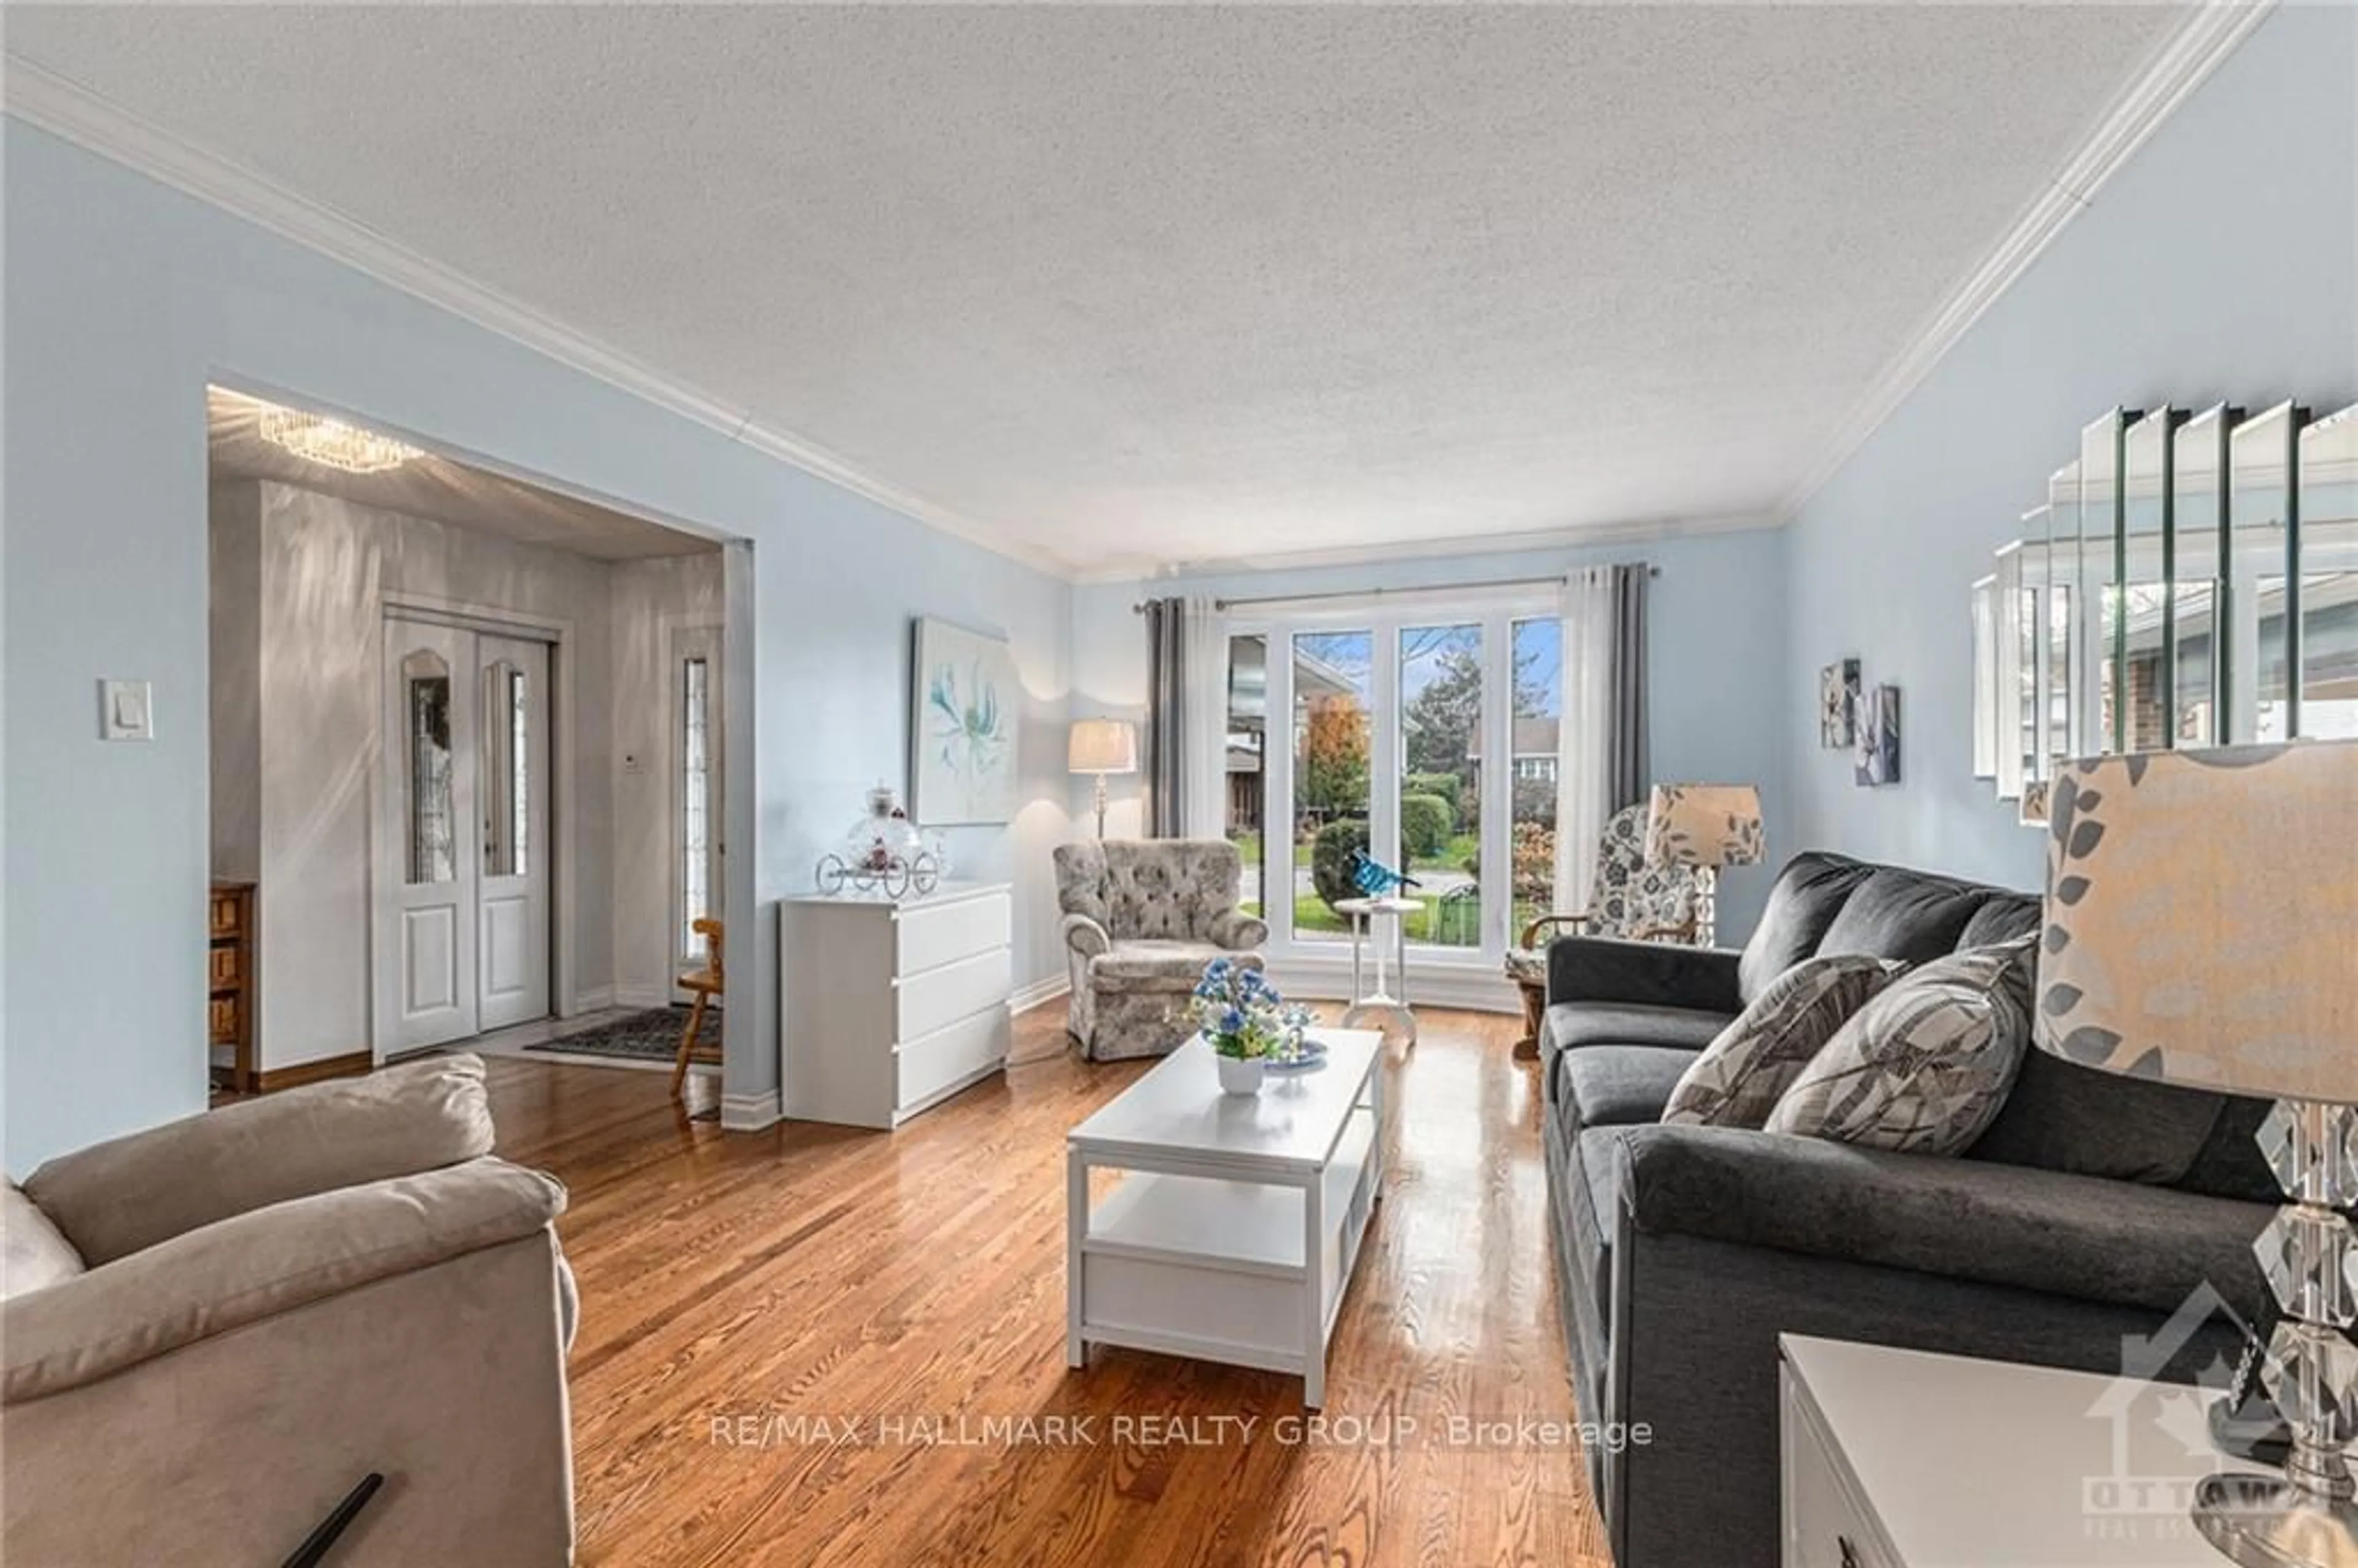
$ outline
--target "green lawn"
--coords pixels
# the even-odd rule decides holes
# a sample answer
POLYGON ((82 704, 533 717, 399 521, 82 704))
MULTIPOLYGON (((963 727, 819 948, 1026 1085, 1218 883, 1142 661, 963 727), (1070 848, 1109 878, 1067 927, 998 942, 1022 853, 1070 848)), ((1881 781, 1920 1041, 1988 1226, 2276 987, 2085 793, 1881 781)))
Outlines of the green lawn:
MULTIPOLYGON (((1350 928, 1347 918, 1334 912, 1314 892, 1297 893, 1294 903, 1294 929, 1297 934, 1328 933, 1346 937, 1350 928)), ((1407 916, 1407 936, 1411 942, 1424 943, 1434 941, 1434 927, 1441 910, 1438 901, 1428 902, 1420 913, 1407 916)), ((1477 945, 1471 912, 1463 914, 1457 945, 1470 946, 1477 945)), ((1262 909, 1258 902, 1248 901, 1238 906, 1246 913, 1259 915, 1262 909)))

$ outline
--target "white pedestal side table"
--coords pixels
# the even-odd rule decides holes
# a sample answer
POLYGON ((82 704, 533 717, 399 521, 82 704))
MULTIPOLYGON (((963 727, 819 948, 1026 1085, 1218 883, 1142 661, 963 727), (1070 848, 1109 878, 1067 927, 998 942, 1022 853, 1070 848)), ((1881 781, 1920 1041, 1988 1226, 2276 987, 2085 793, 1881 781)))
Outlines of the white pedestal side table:
POLYGON ((1389 1034, 1394 1022, 1401 1028, 1406 1044, 1412 1046, 1417 1041, 1417 1022, 1406 998, 1406 917, 1424 910, 1422 899, 1395 895, 1377 898, 1358 898, 1338 901, 1333 907, 1351 919, 1353 949, 1352 996, 1340 1022, 1347 1028, 1377 1027, 1389 1034), (1390 959, 1398 965, 1400 992, 1392 995, 1383 921, 1390 921, 1390 959), (1366 989, 1364 949, 1371 946, 1374 955, 1374 989, 1366 989))

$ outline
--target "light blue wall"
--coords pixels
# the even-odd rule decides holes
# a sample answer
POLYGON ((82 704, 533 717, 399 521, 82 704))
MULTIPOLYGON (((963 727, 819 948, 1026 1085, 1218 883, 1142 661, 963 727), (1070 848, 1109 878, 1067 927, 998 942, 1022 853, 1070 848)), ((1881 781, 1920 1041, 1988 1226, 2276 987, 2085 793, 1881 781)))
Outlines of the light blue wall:
MULTIPOLYGON (((1144 636, 1131 605, 1149 595, 1197 592, 1238 597, 1428 588, 1557 575, 1579 566, 1644 560, 1661 569, 1650 585, 1649 639, 1653 772, 1658 778, 1758 783, 1762 790, 1772 863, 1793 847, 1779 744, 1782 648, 1786 645, 1783 534, 1758 530, 1589 548, 1462 555, 1275 572, 1205 574, 1082 588, 1075 594, 1075 712, 1141 717, 1146 690, 1144 636)), ((1774 865, 1731 870, 1721 883, 1721 941, 1740 945, 1756 921, 1774 865)), ((1137 819, 1137 780, 1120 789, 1115 826, 1137 819)))
MULTIPOLYGON (((1011 633, 1026 686, 1024 810, 1012 829, 961 832, 955 846, 967 874, 1002 878, 1019 873, 1018 979, 1058 972, 1052 892, 1033 869, 1067 828, 1062 742, 1069 665, 1070 587, 853 495, 18 122, 5 121, 0 155, 5 189, 5 1164, 20 1174, 46 1155, 205 1105, 203 921, 208 849, 205 383, 217 375, 283 389, 613 498, 752 541, 755 797, 731 867, 749 871, 765 913, 757 931, 731 935, 741 974, 775 946, 771 899, 807 887, 816 855, 855 816, 867 785, 904 777, 909 617, 921 611, 1011 633), (158 739, 143 746, 97 741, 95 682, 106 676, 154 681, 158 739)), ((767 1047, 727 1068, 732 1096, 775 1087, 775 1054, 767 1047)), ((775 1041, 776 996, 750 984, 730 1000, 751 1011, 756 1041, 775 1041)))
POLYGON ((2255 410, 2297 394, 2323 412, 2358 396, 2358 10, 2296 5, 2277 9, 2128 163, 1801 514, 1791 531, 1790 642, 1779 694, 1796 841, 2030 887, 2042 878, 2043 840, 1971 776, 1969 584, 1990 570, 1990 550, 2018 534, 2018 515, 2043 499, 2046 477, 2074 456, 2079 427, 2112 406, 2205 406, 2226 397, 2255 410), (1862 657, 1866 679, 1903 687, 1904 783, 1893 788, 1855 789, 1843 757, 1815 747, 1815 670, 1844 654, 1862 657))

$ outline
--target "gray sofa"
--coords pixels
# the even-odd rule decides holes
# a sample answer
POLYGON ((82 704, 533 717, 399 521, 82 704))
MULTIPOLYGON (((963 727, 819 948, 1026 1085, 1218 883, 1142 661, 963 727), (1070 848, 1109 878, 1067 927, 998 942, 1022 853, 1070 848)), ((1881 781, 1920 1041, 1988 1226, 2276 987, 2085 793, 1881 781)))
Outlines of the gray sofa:
POLYGON ((2271 1216, 2274 1184, 2252 1140, 2266 1104, 2112 1076, 2032 1052, 2000 1118, 1963 1159, 1895 1154, 1758 1131, 1658 1124, 1682 1069, 1749 999, 1790 965, 1816 952, 1862 952, 1915 962, 2032 930, 2040 917, 2035 897, 1815 852, 1787 866, 1744 953, 1574 937, 1552 944, 1541 1053, 1544 1139, 1559 1297, 1583 1421, 1626 1436, 1644 1422, 1648 1441, 1594 1444, 1588 1461, 1618 1568, 1744 1568, 1779 1561, 1776 1336, 1796 1333, 2103 1371, 2121 1371, 2125 1352, 2145 1374, 2182 1382, 2238 1353, 2235 1314, 2255 1318, 2266 1294, 2249 1247, 2271 1216))
POLYGON ((1092 1061, 1167 1054, 1194 1032, 1177 1014, 1208 962, 1221 956, 1258 968, 1268 926, 1238 907, 1242 865, 1237 847, 1222 838, 1076 842, 1055 849, 1057 888, 1071 979, 1068 1032, 1092 1061))

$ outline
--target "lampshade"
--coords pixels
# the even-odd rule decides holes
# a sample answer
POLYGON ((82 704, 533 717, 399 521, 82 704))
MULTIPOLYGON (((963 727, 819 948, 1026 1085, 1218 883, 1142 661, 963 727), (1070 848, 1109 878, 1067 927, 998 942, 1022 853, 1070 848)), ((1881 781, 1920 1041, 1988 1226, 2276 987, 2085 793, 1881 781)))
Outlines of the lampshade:
POLYGON ((1758 863, 1765 854, 1761 806, 1756 787, 1748 784, 1658 784, 1652 789, 1646 849, 1648 859, 1657 863, 1714 868, 1758 863))
POLYGON ((1130 773, 1138 770, 1134 727, 1127 721, 1101 719, 1076 720, 1071 728, 1068 747, 1068 771, 1075 773, 1130 773))
POLYGON ((2037 1042, 2052 1054, 2105 1070, 2277 1098, 2358 1103, 2358 742, 2313 742, 2112 757, 2069 762, 2055 782, 2050 804, 2050 870, 2036 1019, 2037 1042))

